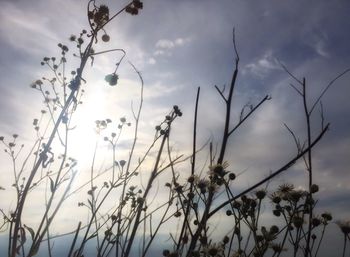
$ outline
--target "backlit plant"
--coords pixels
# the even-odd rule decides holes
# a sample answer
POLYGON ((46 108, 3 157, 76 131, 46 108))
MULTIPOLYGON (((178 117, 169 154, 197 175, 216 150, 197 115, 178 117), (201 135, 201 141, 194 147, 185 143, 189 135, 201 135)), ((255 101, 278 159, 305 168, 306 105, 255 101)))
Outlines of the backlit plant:
MULTIPOLYGON (((306 79, 298 79, 282 66, 298 85, 292 86, 300 97, 306 128, 306 139, 301 139, 286 125, 296 144, 297 153, 278 169, 257 183, 239 192, 235 188, 239 178, 231 169, 233 164, 227 154, 228 143, 232 135, 264 104, 272 98, 267 94, 256 104, 242 107, 237 123, 232 122, 232 100, 234 96, 240 61, 234 36, 233 43, 235 60, 231 83, 226 90, 214 86, 224 106, 222 139, 217 150, 212 146, 218 142, 210 142, 200 150, 197 145, 197 116, 200 105, 200 88, 198 88, 194 112, 191 155, 175 154, 171 146, 172 126, 183 114, 180 106, 174 105, 154 129, 153 140, 141 153, 136 151, 143 99, 144 81, 138 69, 130 64, 140 81, 140 96, 139 105, 131 120, 124 116, 116 122, 110 119, 95 120, 95 131, 98 136, 92 160, 89 180, 78 188, 71 186, 78 175, 77 161, 70 153, 69 136, 72 129, 72 120, 83 100, 86 82, 84 70, 87 64, 93 65, 98 56, 112 53, 121 53, 115 68, 107 71, 104 80, 111 86, 117 86, 119 82, 118 69, 127 53, 122 48, 96 52, 95 46, 113 40, 105 26, 122 13, 136 15, 143 10, 143 2, 134 0, 114 14, 107 5, 98 4, 96 0, 89 0, 87 10, 88 28, 68 38, 73 49, 62 43, 58 43, 59 57, 43 57, 41 64, 49 69, 52 76, 35 80, 30 86, 43 97, 43 108, 32 124, 36 136, 32 147, 25 153, 18 134, 13 134, 11 138, 0 137, 1 143, 13 166, 13 185, 16 195, 15 204, 9 213, 2 209, 3 221, 0 230, 8 234, 7 256, 54 256, 52 249, 57 237, 71 236, 65 250, 68 257, 98 256, 150 256, 155 254, 167 257, 232 256, 295 256, 300 255, 314 257, 318 255, 327 227, 333 218, 329 212, 317 213, 315 196, 320 188, 313 181, 312 150, 328 130, 329 124, 325 124, 321 114, 321 129, 314 135, 310 120, 323 95, 334 81, 327 85, 314 102, 309 102, 306 79), (86 210, 88 214, 67 234, 55 236, 50 232, 64 203, 73 195, 79 199, 75 207, 86 210), (267 183, 281 173, 286 171, 299 160, 303 161, 307 175, 308 188, 298 190, 293 184, 285 183, 274 189, 268 188, 267 183), (45 194, 45 203, 41 212, 34 221, 25 220, 26 211, 31 201, 29 197, 36 190, 45 194), (96 156, 100 140, 108 146, 109 163, 104 170, 98 169, 96 156), (119 143, 126 130, 132 130, 134 137, 125 159, 119 159, 119 143), (68 62, 71 57, 78 58, 80 65, 68 72, 68 62), (219 218, 225 225, 225 229, 218 237, 215 225, 219 218), (208 161, 197 158, 200 151, 208 151, 208 161), (272 223, 266 222, 261 216, 267 213, 274 219, 272 223), (155 203, 154 198, 158 195, 156 190, 162 190, 162 197, 155 203), (147 162, 150 158, 153 164, 152 168, 147 162), (161 237, 166 232, 168 241, 161 237), (185 170, 181 164, 189 164, 185 170), (92 244, 94 251, 87 250, 92 244), (166 228, 174 228, 173 232, 166 228)), ((349 222, 337 222, 344 237, 343 257, 350 232, 349 222)), ((343 76, 348 70, 336 77, 343 76)))

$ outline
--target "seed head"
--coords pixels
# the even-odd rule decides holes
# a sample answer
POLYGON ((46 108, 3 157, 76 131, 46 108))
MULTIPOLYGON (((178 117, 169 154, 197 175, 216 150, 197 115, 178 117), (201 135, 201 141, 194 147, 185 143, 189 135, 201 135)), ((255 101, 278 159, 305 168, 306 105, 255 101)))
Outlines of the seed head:
POLYGON ((108 34, 104 34, 102 37, 102 41, 105 42, 109 42, 110 40, 110 36, 108 34))
POLYGON ((336 223, 344 234, 347 235, 349 235, 350 231, 350 222, 349 220, 347 221, 337 221, 336 223))
POLYGON ((266 194, 266 191, 262 189, 262 190, 255 191, 257 192, 255 194, 258 199, 261 200, 264 198, 265 198, 266 194))
POLYGON ((310 188, 310 192, 313 193, 315 193, 319 191, 319 186, 315 184, 312 184, 310 188))

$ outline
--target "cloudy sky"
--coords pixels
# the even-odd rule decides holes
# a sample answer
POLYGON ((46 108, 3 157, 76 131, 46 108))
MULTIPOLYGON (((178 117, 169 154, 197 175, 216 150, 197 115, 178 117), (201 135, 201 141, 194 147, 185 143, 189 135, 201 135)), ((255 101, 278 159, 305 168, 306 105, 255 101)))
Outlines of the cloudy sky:
MULTIPOLYGON (((302 99, 289 84, 298 85, 281 67, 281 62, 298 78, 306 78, 310 106, 329 82, 342 72, 350 67, 349 1, 334 0, 304 1, 201 0, 145 0, 143 10, 135 17, 123 13, 105 28, 111 39, 110 43, 101 44, 101 49, 122 48, 128 53, 119 71, 120 81, 116 87, 110 87, 104 80, 104 76, 112 72, 120 55, 115 53, 96 58, 94 66, 87 68, 84 103, 76 118, 77 132, 76 146, 71 152, 78 158, 82 169, 93 150, 94 140, 85 140, 94 136, 93 128, 95 119, 111 118, 115 122, 121 117, 132 119, 130 105, 132 100, 137 103, 139 88, 138 79, 127 61, 131 62, 141 71, 145 84, 145 97, 140 136, 141 143, 146 143, 153 128, 176 103, 185 113, 174 125, 174 151, 188 153, 190 145, 194 104, 197 87, 201 87, 199 119, 199 140, 201 144, 211 137, 214 143, 219 143, 222 126, 224 105, 213 85, 221 88, 230 83, 233 68, 234 54, 232 40, 232 31, 235 27, 237 46, 240 58, 240 70, 234 102, 233 124, 237 120, 241 107, 248 103, 255 104, 268 93, 272 98, 230 139, 229 150, 226 157, 232 170, 238 173, 245 170, 237 189, 245 188, 279 167, 295 154, 296 150, 293 139, 284 126, 284 122, 304 141, 305 135, 304 117, 302 111, 302 99)), ((48 72, 40 63, 44 56, 58 56, 57 43, 61 42, 70 46, 69 59, 73 70, 75 61, 72 55, 75 45, 69 45, 69 36, 87 28, 86 1, 78 0, 0 0, 0 7, 0 134, 8 137, 14 133, 20 134, 19 140, 30 145, 32 134, 32 120, 39 115, 42 104, 41 97, 28 85, 48 72)), ((335 82, 322 100, 325 120, 331 124, 330 130, 314 151, 315 182, 321 187, 319 209, 332 211, 336 219, 349 218, 350 194, 350 83, 350 73, 335 82)), ((277 178, 275 183, 289 182, 305 188, 305 173, 300 165, 296 165, 284 175, 277 178)), ((11 189, 9 161, 5 154, 1 154, 0 186, 6 189, 2 194, 11 189)), ((320 114, 317 106, 312 121, 314 136, 320 131, 320 114)), ((111 10, 119 10, 126 1, 106 1, 111 10)), ((14 204, 10 201, 0 205, 5 211, 9 211, 14 204)), ((127 138, 124 143, 128 146, 127 138)))

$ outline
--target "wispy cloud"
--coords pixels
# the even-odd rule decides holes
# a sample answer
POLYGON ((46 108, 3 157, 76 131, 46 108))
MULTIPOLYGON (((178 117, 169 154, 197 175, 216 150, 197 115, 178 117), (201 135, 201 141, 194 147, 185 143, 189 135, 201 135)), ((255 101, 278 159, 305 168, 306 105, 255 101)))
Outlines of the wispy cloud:
POLYGON ((172 49, 175 45, 175 43, 173 41, 165 39, 162 39, 158 41, 157 40, 156 47, 157 48, 172 49))
POLYGON ((182 47, 191 42, 191 38, 187 37, 188 38, 185 38, 180 37, 173 40, 165 39, 161 39, 156 42, 155 47, 154 56, 170 56, 172 55, 172 51, 170 51, 176 49, 174 48, 182 47))
POLYGON ((264 55, 253 62, 246 65, 245 66, 242 70, 243 74, 249 73, 262 78, 266 76, 274 70, 279 69, 281 69, 281 65, 279 64, 277 59, 273 56, 273 52, 271 51, 267 51, 264 55))
POLYGON ((152 57, 148 59, 148 63, 152 65, 155 64, 156 64, 156 60, 152 57))
POLYGON ((324 33, 322 34, 317 34, 313 35, 312 40, 310 43, 311 47, 316 51, 316 53, 323 57, 329 57, 329 54, 327 48, 327 44, 328 38, 326 34, 324 33))
POLYGON ((156 48, 165 49, 171 49, 175 47, 182 46, 190 42, 192 40, 189 38, 183 38, 179 37, 172 41, 172 40, 165 39, 161 39, 156 42, 155 46, 156 48))
POLYGON ((43 49, 48 48, 47 44, 48 40, 57 41, 58 38, 56 34, 46 26, 47 18, 37 19, 34 13, 29 13, 17 8, 13 5, 9 4, 5 4, 0 10, 0 18, 2 25, 0 28, 0 32, 2 35, 6 35, 6 37, 2 37, 2 40, 6 40, 12 47, 31 53, 35 53, 37 54, 42 53, 43 49))

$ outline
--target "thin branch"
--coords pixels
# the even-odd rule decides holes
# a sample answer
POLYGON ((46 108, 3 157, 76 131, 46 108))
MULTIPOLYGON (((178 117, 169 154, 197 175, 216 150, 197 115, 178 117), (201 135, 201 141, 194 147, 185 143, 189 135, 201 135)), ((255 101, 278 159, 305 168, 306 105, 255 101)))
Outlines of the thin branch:
POLYGON ((284 123, 284 125, 289 132, 291 134, 296 145, 298 150, 298 154, 300 152, 302 148, 301 149, 300 142, 297 138, 295 134, 287 125, 287 124, 284 123))
POLYGON ((197 92, 196 100, 195 105, 194 121, 193 134, 193 148, 192 155, 193 153, 192 160, 191 171, 191 175, 194 175, 195 168, 196 154, 196 146, 197 128, 197 121, 198 109, 199 101, 200 91, 200 87, 198 87, 197 92))
POLYGON ((295 90, 296 90, 297 93, 301 96, 303 96, 302 92, 292 84, 290 83, 289 85, 295 90))
POLYGON ((71 245, 70 250, 67 257, 71 257, 73 250, 75 246, 76 241, 81 227, 81 224, 83 223, 79 222, 77 229, 76 228, 74 238, 71 245))
POLYGON ((240 120, 236 126, 232 129, 231 130, 228 134, 228 136, 229 136, 244 123, 245 120, 257 109, 267 100, 270 100, 271 99, 269 95, 267 95, 252 109, 251 110, 244 118, 240 120))
POLYGON ((322 101, 320 101, 320 109, 321 123, 321 127, 323 130, 324 126, 324 120, 325 122, 324 113, 322 101))
POLYGON ((237 63, 239 60, 239 56, 236 43, 235 32, 235 28, 233 28, 233 44, 236 57, 236 58, 237 63))
POLYGON ((350 68, 347 69, 341 73, 332 80, 329 83, 322 92, 310 109, 308 114, 310 115, 319 101, 320 101, 323 96, 328 90, 332 85, 335 82, 340 78, 349 72, 350 72, 350 68))
POLYGON ((227 100, 223 94, 223 90, 222 92, 216 85, 214 86, 218 92, 225 102, 227 102, 227 100))
POLYGON ((317 144, 329 128, 329 123, 328 123, 315 140, 311 143, 310 147, 307 148, 301 152, 286 164, 282 167, 264 179, 254 185, 243 191, 234 197, 230 199, 219 205, 219 206, 209 213, 208 218, 209 218, 225 206, 230 203, 233 202, 243 195, 246 194, 251 191, 270 180, 284 171, 288 170, 288 169, 296 163, 296 161, 306 154, 312 148, 317 144))
MULTIPOLYGON (((194 117, 193 134, 193 144, 192 155, 191 172, 191 176, 194 176, 195 171, 196 159, 196 148, 197 128, 197 120, 198 108, 200 92, 200 87, 198 87, 197 92, 195 107, 194 117)), ((190 227, 188 224, 188 220, 190 215, 191 205, 191 201, 188 201, 185 212, 184 219, 181 230, 177 245, 177 251, 179 250, 183 236, 184 235, 186 230, 186 226, 190 227)), ((193 180, 190 184, 190 188, 189 190, 192 194, 193 190, 193 180)))
POLYGON ((303 85, 302 81, 300 80, 288 70, 284 64, 283 64, 278 60, 277 60, 285 72, 286 72, 296 81, 301 85, 303 85))

